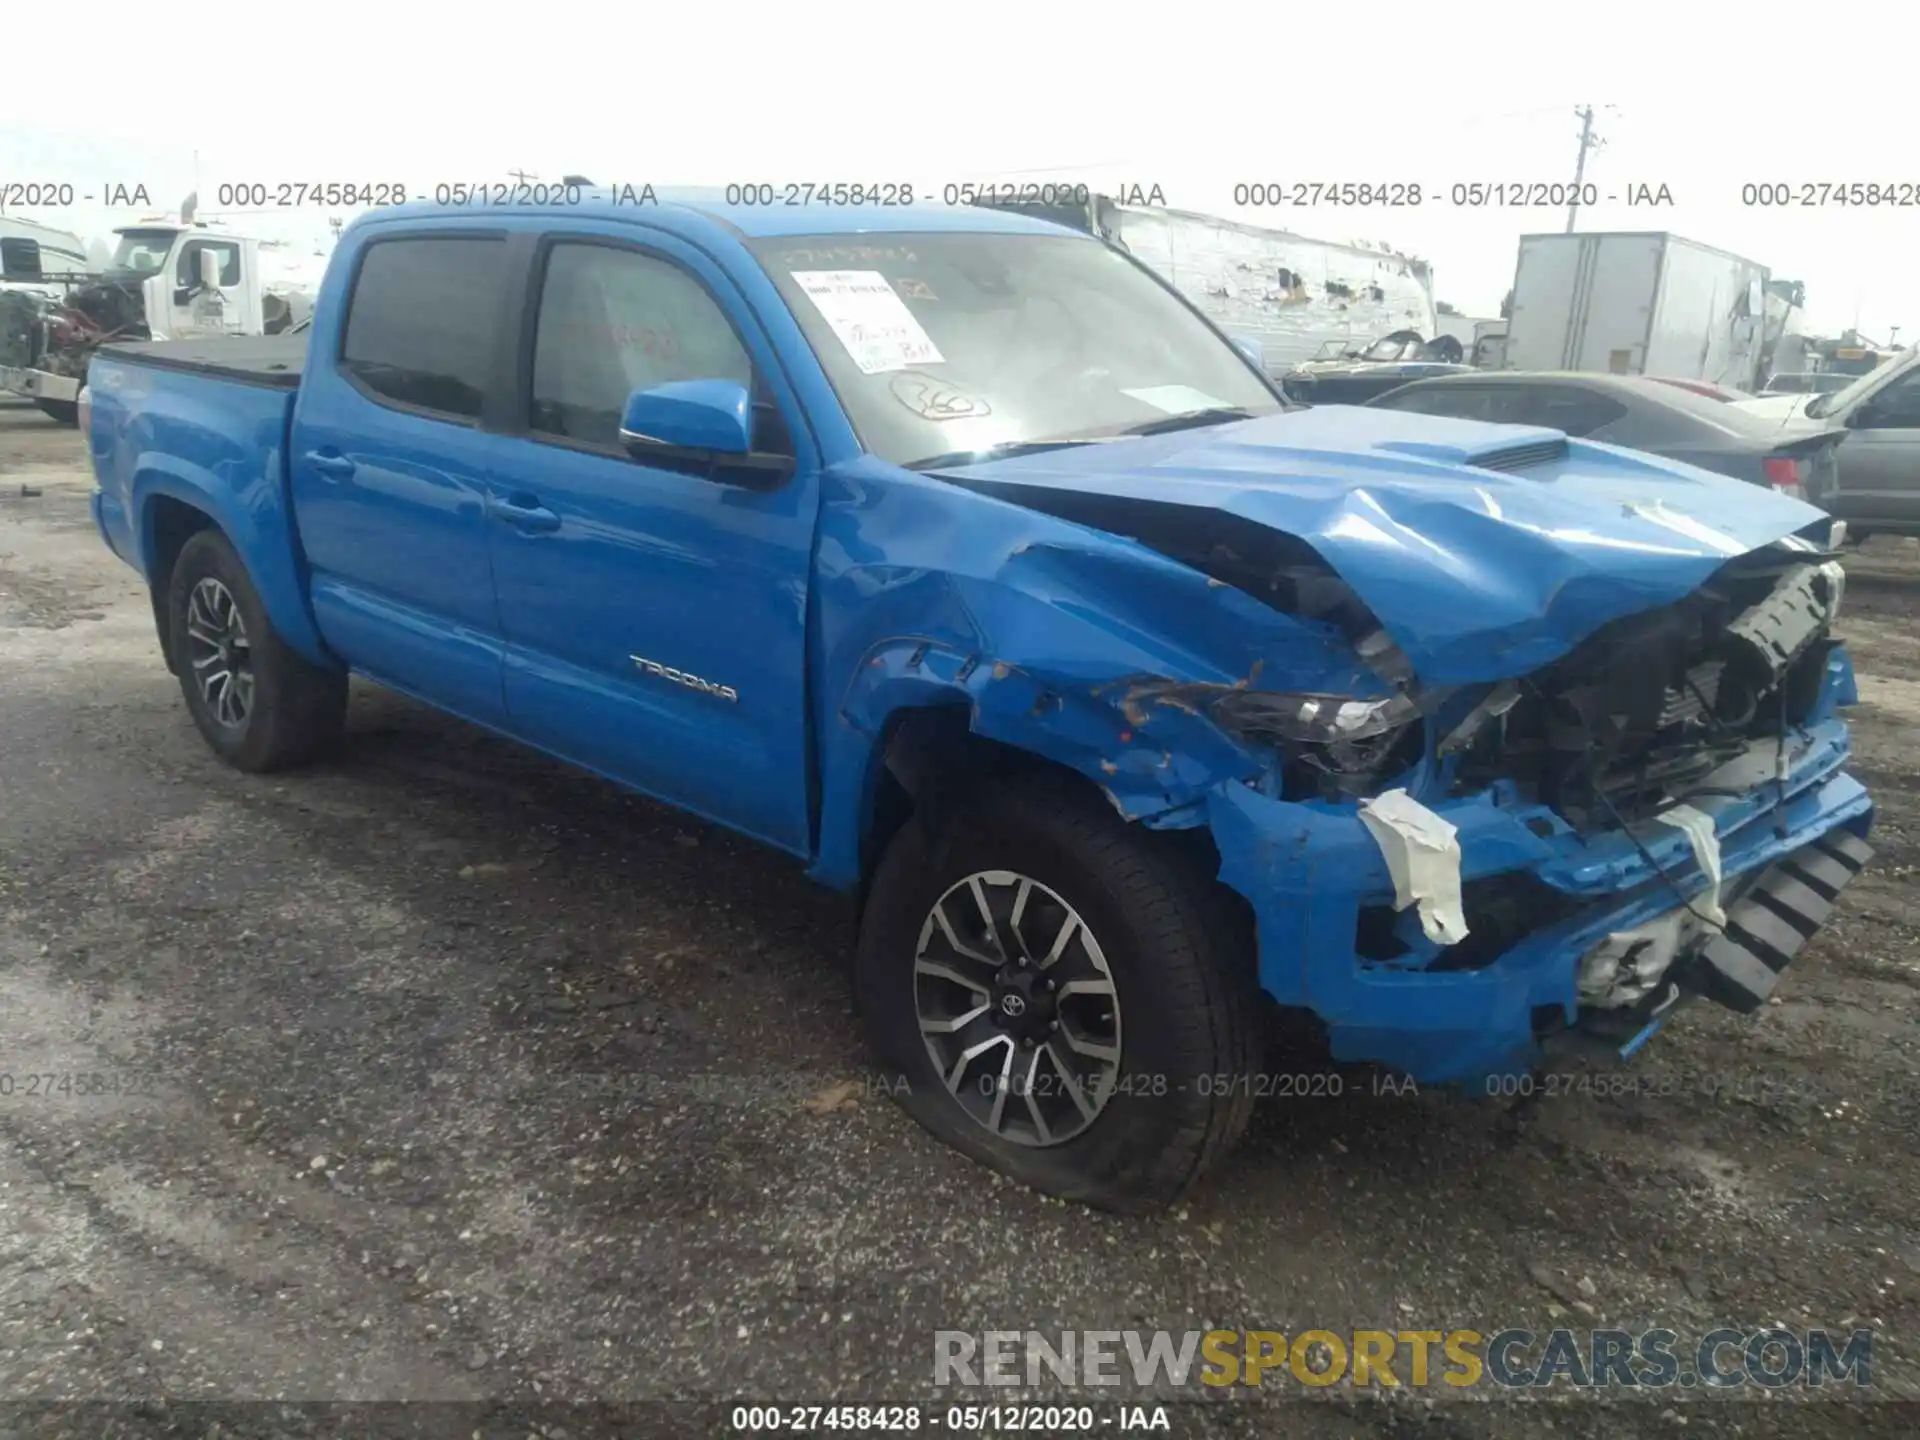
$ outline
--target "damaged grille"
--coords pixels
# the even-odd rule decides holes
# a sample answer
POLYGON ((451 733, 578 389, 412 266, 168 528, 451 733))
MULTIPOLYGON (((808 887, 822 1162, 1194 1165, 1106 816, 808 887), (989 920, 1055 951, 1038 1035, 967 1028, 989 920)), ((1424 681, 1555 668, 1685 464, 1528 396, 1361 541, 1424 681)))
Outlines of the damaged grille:
POLYGON ((1521 682, 1519 699, 1463 749, 1458 784, 1464 792, 1507 777, 1534 788, 1539 798, 1583 831, 1646 817, 1676 803, 1718 765, 1742 753, 1754 739, 1781 736, 1816 704, 1832 642, 1828 635, 1845 580, 1837 563, 1809 564, 1805 554, 1774 548, 1734 561, 1682 602, 1608 624, 1561 661, 1521 682))

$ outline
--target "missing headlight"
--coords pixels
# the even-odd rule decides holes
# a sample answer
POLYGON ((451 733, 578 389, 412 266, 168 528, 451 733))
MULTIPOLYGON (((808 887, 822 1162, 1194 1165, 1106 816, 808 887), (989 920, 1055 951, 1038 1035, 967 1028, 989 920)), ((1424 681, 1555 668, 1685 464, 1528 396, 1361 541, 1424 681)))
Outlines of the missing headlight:
POLYGON ((1345 744, 1379 737, 1397 730, 1419 717, 1419 708, 1404 694, 1369 701, 1344 696, 1243 690, 1223 694, 1209 707, 1216 723, 1238 738, 1267 743, 1289 742, 1324 745, 1345 744))
POLYGON ((1216 698, 1208 708, 1217 726, 1242 742, 1274 750, 1284 758, 1289 798, 1351 796, 1372 792, 1381 777, 1399 772, 1416 762, 1422 732, 1420 707, 1406 695, 1364 700, 1335 695, 1246 691, 1231 691, 1216 698))

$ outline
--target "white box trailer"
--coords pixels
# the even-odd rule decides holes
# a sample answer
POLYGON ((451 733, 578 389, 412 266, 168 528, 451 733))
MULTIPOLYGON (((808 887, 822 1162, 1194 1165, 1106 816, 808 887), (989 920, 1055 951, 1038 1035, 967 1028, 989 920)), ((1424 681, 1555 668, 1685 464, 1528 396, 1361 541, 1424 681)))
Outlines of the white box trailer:
POLYGON ((1759 388, 1766 338, 1766 266, 1664 231, 1524 235, 1520 239, 1506 349, 1507 369, 1564 370, 1700 379, 1748 390, 1759 388))

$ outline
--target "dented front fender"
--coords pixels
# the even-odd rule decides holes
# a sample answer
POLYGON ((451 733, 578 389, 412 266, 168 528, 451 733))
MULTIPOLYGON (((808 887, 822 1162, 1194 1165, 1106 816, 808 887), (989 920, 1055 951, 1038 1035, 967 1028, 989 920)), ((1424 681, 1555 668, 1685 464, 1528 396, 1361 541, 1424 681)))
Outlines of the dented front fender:
POLYGON ((1261 684, 1367 697, 1391 693, 1332 625, 1287 615, 1130 539, 1110 535, 917 475, 856 465, 828 476, 818 546, 812 635, 823 683, 814 703, 821 762, 821 826, 815 877, 846 888, 858 882, 861 845, 890 718, 909 708, 964 706, 971 732, 1069 767, 1100 786, 1126 818, 1152 823, 1191 808, 1218 784, 1260 777, 1273 760, 1231 739, 1195 709, 1155 690, 1171 680, 1232 688, 1261 684))

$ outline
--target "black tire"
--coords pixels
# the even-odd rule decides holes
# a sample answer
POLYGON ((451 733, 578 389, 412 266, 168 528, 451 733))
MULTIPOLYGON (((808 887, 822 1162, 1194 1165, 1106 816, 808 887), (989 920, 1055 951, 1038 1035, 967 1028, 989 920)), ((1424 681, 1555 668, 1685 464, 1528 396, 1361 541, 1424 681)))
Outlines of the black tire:
POLYGON ((39 399, 35 402, 40 411, 63 426, 78 426, 78 402, 47 399, 39 399))
POLYGON ((906 1082, 893 1092, 924 1128, 972 1158, 1047 1194, 1126 1214, 1159 1209, 1187 1191, 1242 1137, 1251 1111, 1251 1086, 1235 1082, 1255 1069, 1263 1034, 1250 917, 1181 840, 1126 824, 1086 786, 1032 776, 989 787, 935 836, 916 820, 903 827, 878 866, 863 919, 855 966, 856 993, 874 1044, 893 1074, 906 1082), (949 886, 985 870, 1007 870, 1040 882, 1078 912, 1104 952, 1121 1009, 1120 1080, 1090 1123, 1074 1137, 1046 1146, 1011 1141, 969 1114, 949 1090, 922 1036, 915 1001, 915 957, 922 929, 949 886))
POLYGON ((287 646, 272 627, 243 564, 227 539, 218 530, 204 529, 191 535, 180 551, 168 581, 167 600, 170 645, 189 713, 210 747, 226 762, 243 771, 258 773, 292 768, 332 748, 344 731, 348 678, 343 670, 318 668, 287 646), (229 723, 216 712, 215 702, 202 692, 188 621, 189 607, 196 588, 203 580, 214 580, 230 594, 244 628, 252 685, 251 700, 238 724, 229 723))

